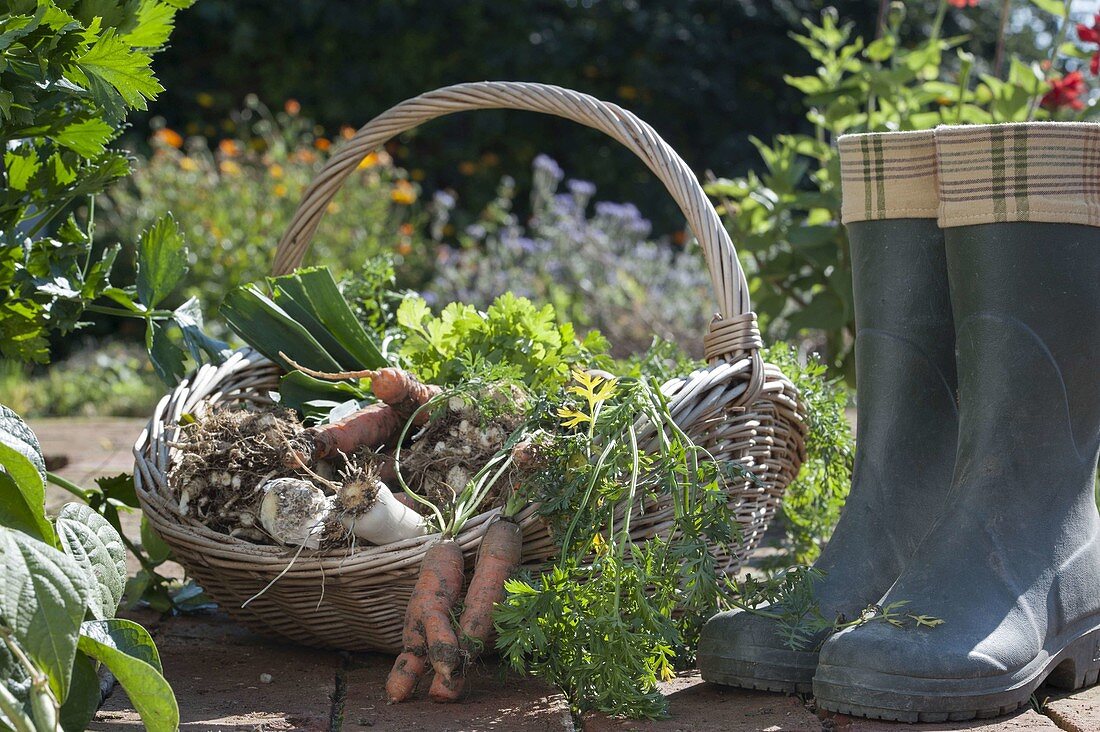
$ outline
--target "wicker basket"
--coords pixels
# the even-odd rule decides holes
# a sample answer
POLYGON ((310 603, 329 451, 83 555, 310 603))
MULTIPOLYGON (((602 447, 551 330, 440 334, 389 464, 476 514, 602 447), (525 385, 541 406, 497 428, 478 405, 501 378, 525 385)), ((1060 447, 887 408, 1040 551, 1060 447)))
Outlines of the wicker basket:
MULTIPOLYGON (((364 157, 395 136, 433 118, 464 110, 503 108, 534 111, 561 116, 604 132, 634 152, 663 182, 684 213, 706 256, 718 309, 703 340, 709 367, 663 385, 674 416, 686 433, 720 459, 739 462, 758 478, 731 485, 730 500, 744 537, 734 554, 719 555, 722 570, 733 573, 758 543, 790 482, 796 477, 804 457, 805 419, 796 388, 777 368, 763 362, 758 352, 762 345, 743 273, 727 231, 687 165, 649 126, 616 105, 558 87, 529 83, 483 82, 448 87, 402 102, 365 125, 331 158, 306 191, 275 256, 274 274, 287 273, 299 265, 330 200, 364 157)), ((266 402, 270 391, 278 388, 279 368, 253 351, 244 349, 219 366, 203 366, 161 400, 135 447, 137 493, 149 522, 195 579, 233 616, 255 629, 313 646, 355 650, 399 651, 404 613, 424 553, 435 537, 428 536, 385 546, 299 554, 282 547, 258 545, 217 533, 178 512, 178 501, 167 479, 180 417, 203 403, 266 402)), ((533 570, 546 565, 554 556, 555 544, 542 520, 529 508, 518 517, 524 531, 523 563, 533 570)), ((632 527, 636 540, 651 537, 671 528, 672 499, 659 505, 647 505, 632 527)), ((495 512, 473 518, 457 538, 471 568, 483 533, 495 512)))

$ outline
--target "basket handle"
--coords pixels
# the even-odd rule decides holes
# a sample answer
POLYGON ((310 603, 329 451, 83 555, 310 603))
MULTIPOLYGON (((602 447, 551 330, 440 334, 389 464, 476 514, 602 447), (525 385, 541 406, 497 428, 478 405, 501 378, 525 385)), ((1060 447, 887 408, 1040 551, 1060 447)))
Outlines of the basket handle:
MULTIPOLYGON (((636 154, 660 180, 680 207, 702 248, 710 273, 718 310, 704 339, 707 360, 752 355, 754 382, 762 381, 763 368, 757 352, 762 345, 751 306, 747 283, 730 237, 698 181, 681 157, 646 123, 621 107, 578 92, 546 84, 515 82, 475 82, 445 87, 401 102, 364 125, 327 162, 307 189, 276 251, 273 269, 274 275, 287 274, 300 264, 329 202, 363 158, 394 137, 427 121, 459 111, 502 108, 540 112, 566 118, 606 133, 636 154)), ((750 388, 745 397, 755 397, 758 388, 750 388)))

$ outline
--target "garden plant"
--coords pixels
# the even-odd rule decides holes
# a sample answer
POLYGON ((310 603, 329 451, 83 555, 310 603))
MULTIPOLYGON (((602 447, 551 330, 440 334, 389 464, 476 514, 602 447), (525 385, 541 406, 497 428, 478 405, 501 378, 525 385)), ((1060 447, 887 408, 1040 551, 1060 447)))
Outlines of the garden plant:
MULTIPOLYGON (((516 178, 502 173, 501 155, 465 140, 441 157, 454 164, 454 181, 408 163, 425 142, 409 132, 354 160, 342 193, 321 203, 326 218, 314 237, 297 204, 358 138, 351 125, 316 123, 297 98, 197 94, 203 123, 152 114, 150 104, 164 89, 151 67, 191 0, 14 0, 0 16, 0 355, 0 722, 19 732, 84 729, 117 680, 150 730, 178 728, 179 712, 150 633, 115 611, 143 604, 167 615, 211 606, 200 585, 167 580, 158 568, 175 553, 188 569, 187 547, 157 535, 165 520, 269 562, 240 598, 206 567, 222 605, 252 623, 280 601, 284 575, 320 566, 321 614, 328 569, 400 546, 424 549, 398 569, 412 594, 399 637, 362 643, 399 653, 385 688, 390 702, 406 701, 429 673, 432 700, 460 701, 478 655, 495 651, 514 669, 562 688, 574 710, 651 719, 669 713, 658 684, 694 664, 715 664, 716 613, 735 608, 789 657, 809 658, 838 631, 904 628, 951 635, 956 616, 926 614, 920 593, 892 592, 880 607, 881 578, 835 572, 833 596, 820 595, 837 564, 824 554, 853 481, 854 442, 846 415, 857 371, 854 280, 869 271, 855 230, 841 225, 842 135, 861 132, 926 130, 937 125, 1093 119, 1100 64, 1100 15, 1076 24, 1069 1, 881 3, 871 35, 830 7, 791 35, 812 73, 788 76, 774 99, 801 99, 804 131, 750 139, 759 163, 743 176, 718 177, 692 159, 736 249, 768 346, 748 327, 737 359, 684 346, 712 316, 710 273, 697 241, 677 229, 660 236, 634 203, 619 201, 626 178, 595 170, 600 190, 517 136, 499 149, 532 164, 516 178), (72 415, 99 399, 145 417, 165 388, 172 389, 138 446, 138 476, 103 477, 87 489, 47 471, 39 442, 18 413, 72 415), (789 475, 770 472, 766 459, 730 458, 713 432, 685 425, 676 378, 698 379, 759 357, 769 418, 796 425, 769 444, 790 450, 789 475), (739 583, 726 574, 756 544, 774 507, 785 535, 779 557, 739 583), (1024 59, 1008 52, 1020 18, 1033 39, 1050 37, 1048 47, 1024 59), (322 267, 286 266, 285 246, 311 240, 322 267), (175 389, 185 378, 196 393, 236 372, 245 379, 210 400, 175 389), (748 519, 738 497, 778 492, 784 501, 748 519), (998 19, 996 36, 975 20, 973 35, 948 35, 971 15, 998 19), (145 507, 138 541, 123 534, 120 515, 145 507), (48 516, 47 484, 76 499, 48 516), (119 150, 128 114, 149 125, 119 150), (265 277, 279 236, 290 227, 275 266, 280 276, 265 277), (55 353, 73 349, 76 356, 45 371, 55 353), (128 551, 141 568, 128 578, 128 551)), ((686 9, 639 13, 631 32, 656 25, 662 38, 682 39, 686 9)), ((954 422, 937 412, 921 448, 954 455, 954 422)), ((937 453, 896 479, 947 485, 948 461, 937 453)), ((614 84, 620 103, 650 105, 668 80, 656 75, 653 88, 614 84)), ((875 425, 874 383, 861 371, 861 428, 875 425)), ((893 379, 920 371, 895 353, 893 379)), ((594 85, 612 82, 594 65, 582 72, 594 85)), ((662 226, 673 215, 647 192, 662 226)), ((855 540, 866 552, 887 529, 855 540)), ((842 523, 833 552, 853 543, 842 523)), ((600 8, 598 31, 621 12, 600 8)), ((947 414, 953 398, 921 405, 947 414)), ((855 506, 870 505, 856 475, 855 506)), ((687 35, 712 42, 713 35, 696 26, 687 35)), ((802 676, 784 690, 809 692, 802 676)))

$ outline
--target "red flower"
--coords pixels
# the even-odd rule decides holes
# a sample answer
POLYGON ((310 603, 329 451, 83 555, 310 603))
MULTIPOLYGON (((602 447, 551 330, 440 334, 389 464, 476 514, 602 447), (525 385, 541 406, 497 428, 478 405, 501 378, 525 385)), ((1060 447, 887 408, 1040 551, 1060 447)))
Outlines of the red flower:
POLYGON ((1081 72, 1075 71, 1062 77, 1051 80, 1051 89, 1043 96, 1041 103, 1044 108, 1056 110, 1066 107, 1076 110, 1084 109, 1084 102, 1079 98, 1087 89, 1081 72))
POLYGON ((949 4, 957 8, 975 7, 979 4, 979 0, 948 0, 949 4))
MULTIPOLYGON (((1100 12, 1094 16, 1092 28, 1083 24, 1077 24, 1076 28, 1079 40, 1084 43, 1095 43, 1100 44, 1100 12)), ((1091 59, 1089 68, 1092 74, 1095 75, 1100 74, 1100 51, 1095 51, 1091 59)))

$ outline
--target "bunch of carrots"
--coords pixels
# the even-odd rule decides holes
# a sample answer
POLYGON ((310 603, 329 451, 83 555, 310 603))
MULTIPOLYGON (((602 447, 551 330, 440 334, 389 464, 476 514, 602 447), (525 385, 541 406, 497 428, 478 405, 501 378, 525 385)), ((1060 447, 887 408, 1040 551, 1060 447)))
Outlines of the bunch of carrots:
MULTIPOLYGON (((465 583, 463 552, 454 537, 462 527, 463 516, 456 516, 426 552, 404 620, 402 653, 398 656, 385 684, 389 702, 406 701, 430 667, 435 673, 428 695, 437 702, 454 702, 462 696, 466 668, 491 639, 493 607, 504 599, 504 585, 520 564, 522 549, 522 528, 505 512, 487 528, 456 628, 451 615, 465 583)), ((289 361, 295 367, 312 376, 328 380, 369 379, 377 402, 337 422, 311 428, 313 454, 306 457, 311 463, 340 453, 351 454, 362 447, 398 445, 410 426, 423 426, 431 417, 428 405, 443 394, 438 386, 425 384, 399 368, 334 373, 318 372, 289 361)), ((508 459, 516 464, 530 460, 525 442, 515 445, 508 459)))

